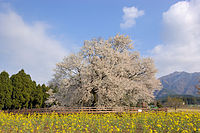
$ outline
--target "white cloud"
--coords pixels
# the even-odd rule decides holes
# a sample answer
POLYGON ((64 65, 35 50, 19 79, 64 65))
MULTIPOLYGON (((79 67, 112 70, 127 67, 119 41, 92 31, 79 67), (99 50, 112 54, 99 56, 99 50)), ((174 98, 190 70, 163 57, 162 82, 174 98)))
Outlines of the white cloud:
POLYGON ((56 40, 51 38, 47 33, 48 25, 42 22, 37 21, 32 23, 34 24, 29 24, 24 21, 22 17, 15 12, 10 9, 6 10, 0 11, 0 60, 1 64, 0 67, 0 71, 5 70, 12 74, 18 72, 21 68, 25 69, 25 72, 30 74, 33 80, 35 80, 40 83, 44 83, 50 80, 54 68, 56 63, 62 59, 67 53, 63 48, 60 42, 56 40))
POLYGON ((124 7, 123 10, 124 13, 123 18, 123 23, 120 24, 120 26, 123 30, 124 29, 130 28, 134 26, 136 22, 135 19, 139 17, 144 15, 144 11, 143 10, 139 10, 135 7, 134 6, 130 7, 124 7))
POLYGON ((164 25, 163 34, 163 44, 161 45, 156 46, 153 51, 153 57, 159 70, 159 76, 161 76, 170 73, 174 71, 186 71, 191 72, 200 71, 200 0, 192 0, 190 1, 184 1, 178 2, 170 7, 168 11, 163 13, 163 27, 164 25))

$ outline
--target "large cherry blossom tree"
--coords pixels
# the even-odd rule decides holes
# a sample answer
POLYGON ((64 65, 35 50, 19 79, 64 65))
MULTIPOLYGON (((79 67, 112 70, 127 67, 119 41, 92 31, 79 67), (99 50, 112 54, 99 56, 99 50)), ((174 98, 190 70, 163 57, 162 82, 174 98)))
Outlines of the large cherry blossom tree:
POLYGON ((132 40, 127 36, 117 34, 116 36, 107 40, 99 39, 94 39, 90 41, 85 41, 84 45, 78 53, 74 54, 64 57, 63 61, 57 64, 56 67, 54 77, 50 82, 50 86, 57 88, 57 92, 55 95, 56 99, 64 106, 98 106, 110 107, 127 106, 134 106, 141 99, 147 102, 152 101, 154 97, 153 93, 155 89, 160 89, 161 87, 160 81, 156 79, 155 75, 157 71, 151 58, 144 58, 140 57, 139 53, 133 49, 132 40))

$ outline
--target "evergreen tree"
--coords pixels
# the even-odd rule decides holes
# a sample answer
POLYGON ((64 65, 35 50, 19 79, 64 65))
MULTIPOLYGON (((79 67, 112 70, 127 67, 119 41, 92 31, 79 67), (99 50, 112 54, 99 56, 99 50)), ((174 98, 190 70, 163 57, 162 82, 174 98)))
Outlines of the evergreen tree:
POLYGON ((4 71, 0 73, 0 109, 9 109, 11 107, 12 103, 11 94, 12 96, 12 87, 11 80, 9 78, 9 74, 6 72, 4 71))
POLYGON ((36 108, 43 107, 47 106, 45 104, 45 102, 49 96, 49 94, 45 93, 50 89, 43 84, 42 87, 39 83, 36 88, 32 90, 32 94, 31 97, 32 95, 31 100, 31 107, 36 108))
POLYGON ((32 103, 31 105, 31 98, 32 90, 36 90, 36 83, 34 83, 31 79, 30 75, 27 75, 24 71, 23 69, 16 74, 11 76, 11 79, 13 87, 13 95, 12 93, 13 104, 12 108, 26 108, 31 107, 32 103))
POLYGON ((40 83, 38 86, 35 81, 32 81, 31 76, 25 73, 23 69, 18 72, 18 73, 11 76, 11 78, 9 78, 9 74, 8 73, 4 71, 5 72, 0 73, 0 109, 11 109, 30 108, 37 108, 44 107, 46 106, 45 101, 48 99, 49 95, 47 92, 49 89, 50 88, 44 85, 44 83, 41 87, 40 83))
POLYGON ((50 88, 47 86, 46 87, 44 83, 41 87, 43 94, 42 92, 43 96, 42 107, 45 107, 46 106, 45 102, 49 97, 50 95, 46 92, 48 92, 50 88))
POLYGON ((32 91, 32 95, 33 93, 32 97, 33 99, 32 104, 34 108, 36 108, 34 107, 38 108, 42 106, 43 97, 42 90, 40 85, 39 85, 33 90, 32 91))

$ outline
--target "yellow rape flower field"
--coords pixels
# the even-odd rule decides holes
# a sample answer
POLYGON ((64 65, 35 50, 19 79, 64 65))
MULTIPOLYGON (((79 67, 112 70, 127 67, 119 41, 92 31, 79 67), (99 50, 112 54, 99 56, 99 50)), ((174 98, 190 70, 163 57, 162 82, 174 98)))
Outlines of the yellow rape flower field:
POLYGON ((88 114, 84 113, 76 114, 64 114, 62 115, 54 113, 50 114, 37 114, 27 115, 6 113, 0 112, 0 132, 11 133, 21 133, 19 132, 28 133, 42 133, 46 132, 53 133, 63 133, 67 132, 71 133, 76 132, 74 133, 85 132, 91 133, 102 132, 109 132, 113 133, 118 132, 125 132, 130 133, 128 132, 145 133, 168 133, 166 132, 173 133, 179 132, 182 133, 200 133, 200 112, 179 112, 177 113, 173 112, 167 113, 163 112, 155 113, 140 113, 128 114, 130 113, 116 114, 113 113, 109 114, 88 114))

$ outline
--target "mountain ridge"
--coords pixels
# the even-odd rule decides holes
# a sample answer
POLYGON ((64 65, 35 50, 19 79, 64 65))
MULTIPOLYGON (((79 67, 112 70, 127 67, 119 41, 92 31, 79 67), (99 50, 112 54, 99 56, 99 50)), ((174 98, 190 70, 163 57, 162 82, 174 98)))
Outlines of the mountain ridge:
POLYGON ((180 72, 176 71, 174 72, 169 74, 161 77, 159 78, 162 85, 163 86, 161 90, 154 93, 156 97, 157 98, 164 97, 170 95, 187 95, 198 96, 196 87, 195 86, 199 83, 200 79, 200 72, 189 73, 184 71, 180 72))

